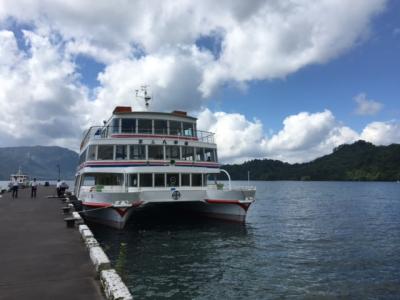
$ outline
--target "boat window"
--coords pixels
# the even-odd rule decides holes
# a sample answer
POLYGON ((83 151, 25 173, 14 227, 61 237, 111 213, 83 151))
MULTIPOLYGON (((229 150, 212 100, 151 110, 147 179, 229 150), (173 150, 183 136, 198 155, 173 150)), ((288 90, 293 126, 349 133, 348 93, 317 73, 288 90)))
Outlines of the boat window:
POLYGON ((204 155, 204 148, 195 148, 196 157, 196 161, 203 161, 205 160, 204 155))
POLYGON ((127 145, 116 145, 116 160, 123 160, 127 159, 127 145))
POLYGON ((98 160, 112 160, 113 158, 113 152, 114 146, 112 145, 98 145, 98 160))
POLYGON ((127 119, 123 118, 122 120, 121 118, 121 132, 124 133, 135 133, 136 131, 136 119, 127 119))
POLYGON ((94 186, 95 184, 95 176, 94 176, 91 174, 85 174, 83 177, 82 186, 94 186))
POLYGON ((149 145, 148 148, 148 159, 158 160, 162 160, 164 159, 163 150, 163 146, 161 145, 149 145))
POLYGON ((179 182, 179 174, 177 173, 170 173, 168 174, 167 175, 167 186, 170 187, 175 187, 180 185, 179 182))
POLYGON ((193 161, 194 159, 194 148, 192 147, 182 147, 182 160, 193 161))
POLYGON ((166 146, 166 159, 180 159, 180 147, 178 146, 166 146))
POLYGON ((96 160, 96 145, 90 145, 88 149, 88 160, 96 160))
POLYGON ((152 181, 152 173, 143 173, 141 174, 140 175, 140 187, 151 187, 153 186, 152 181))
POLYGON ((157 187, 165 187, 165 174, 163 173, 155 173, 154 182, 154 186, 157 187))
POLYGON ((101 185, 112 186, 119 186, 123 185, 123 174, 117 173, 93 173, 91 174, 85 174, 84 177, 82 185, 85 186, 101 185))
POLYGON ((138 119, 138 133, 151 134, 152 132, 152 120, 146 119, 138 119))
POLYGON ((114 118, 112 121, 112 133, 119 133, 119 127, 120 119, 118 118, 114 118))
POLYGON ((182 123, 183 127, 183 135, 186 136, 193 136, 193 125, 192 123, 184 122, 182 123))
POLYGON ((203 186, 207 186, 208 184, 208 174, 204 174, 203 177, 203 186))
POLYGON ((138 185, 138 175, 136 174, 129 174, 129 187, 137 187, 138 185))
POLYGON ((80 155, 79 164, 81 164, 85 162, 86 161, 86 157, 87 149, 85 149, 85 151, 80 155))
POLYGON ((145 145, 130 145, 130 159, 143 160, 147 159, 146 158, 145 149, 145 145))
POLYGON ((181 135, 181 122, 175 121, 169 121, 169 125, 170 135, 181 135))
POLYGON ((205 148, 204 150, 206 161, 212 161, 212 162, 216 161, 215 158, 215 153, 214 149, 210 148, 205 148))
POLYGON ((167 134, 167 121, 165 120, 154 120, 154 130, 155 134, 167 134))
POLYGON ((196 123, 193 123, 193 126, 194 132, 193 136, 197 137, 197 132, 196 123))
POLYGON ((190 186, 190 174, 186 173, 182 173, 181 176, 181 186, 190 186))
POLYGON ((202 186, 202 174, 192 174, 192 186, 202 186))

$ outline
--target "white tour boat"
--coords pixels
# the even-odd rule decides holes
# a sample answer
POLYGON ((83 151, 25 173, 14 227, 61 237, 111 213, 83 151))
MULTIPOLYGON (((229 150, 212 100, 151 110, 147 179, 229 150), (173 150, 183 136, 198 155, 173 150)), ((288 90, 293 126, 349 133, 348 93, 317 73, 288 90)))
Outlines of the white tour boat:
POLYGON ((28 186, 29 186, 29 176, 25 174, 22 173, 21 168, 19 168, 18 172, 15 174, 11 174, 10 177, 10 182, 9 186, 13 184, 11 183, 16 179, 19 185, 19 187, 24 188, 28 186))
POLYGON ((220 168, 217 157, 217 151, 213 133, 199 131, 196 127, 196 119, 181 111, 169 113, 141 111, 135 112, 129 107, 115 107, 111 118, 102 126, 92 127, 85 132, 81 143, 80 160, 76 175, 75 194, 82 204, 85 215, 88 219, 118 228, 123 228, 134 211, 156 206, 171 205, 181 205, 186 211, 226 220, 244 222, 247 210, 255 200, 255 187, 231 188, 229 173, 220 168), (224 171, 230 181, 227 187, 220 184, 208 184, 208 179, 224 171))

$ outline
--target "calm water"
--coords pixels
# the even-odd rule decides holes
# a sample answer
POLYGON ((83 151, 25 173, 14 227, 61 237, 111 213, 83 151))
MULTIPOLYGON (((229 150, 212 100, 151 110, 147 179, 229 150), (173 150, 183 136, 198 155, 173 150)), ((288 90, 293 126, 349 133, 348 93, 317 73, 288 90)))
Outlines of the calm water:
MULTIPOLYGON (((123 232, 100 226, 92 226, 93 231, 114 263, 123 266, 124 278, 136 299, 220 299, 321 298, 400 299, 400 184, 392 183, 287 182, 253 182, 257 187, 257 201, 250 209, 246 225, 184 219, 176 218, 145 217, 132 223, 123 232), (120 243, 126 243, 125 254, 120 249, 120 243)), ((239 186, 245 183, 236 181, 239 186)))

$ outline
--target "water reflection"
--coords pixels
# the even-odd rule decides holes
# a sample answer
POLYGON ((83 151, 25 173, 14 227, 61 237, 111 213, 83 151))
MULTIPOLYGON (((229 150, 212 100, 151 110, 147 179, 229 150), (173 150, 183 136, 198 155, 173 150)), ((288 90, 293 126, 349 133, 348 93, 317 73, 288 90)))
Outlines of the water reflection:
POLYGON ((251 231, 243 224, 221 222, 187 216, 177 215, 172 212, 163 211, 163 214, 149 213, 133 215, 133 219, 124 230, 120 231, 99 225, 89 224, 98 240, 99 240, 114 264, 118 261, 122 243, 126 243, 126 250, 125 267, 126 281, 133 294, 154 299, 169 297, 184 299, 191 299, 203 294, 203 289, 210 283, 223 281, 227 274, 241 276, 250 268, 243 259, 254 246, 251 231))

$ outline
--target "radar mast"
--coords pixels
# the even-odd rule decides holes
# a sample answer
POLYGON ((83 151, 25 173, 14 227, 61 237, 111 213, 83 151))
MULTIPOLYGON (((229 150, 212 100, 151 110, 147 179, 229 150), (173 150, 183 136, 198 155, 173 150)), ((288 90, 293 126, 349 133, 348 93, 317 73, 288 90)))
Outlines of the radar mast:
POLYGON ((136 94, 136 98, 140 98, 144 100, 145 102, 145 107, 148 111, 149 103, 152 98, 149 93, 147 89, 148 89, 148 86, 146 85, 142 85, 140 88, 135 90, 136 94))

